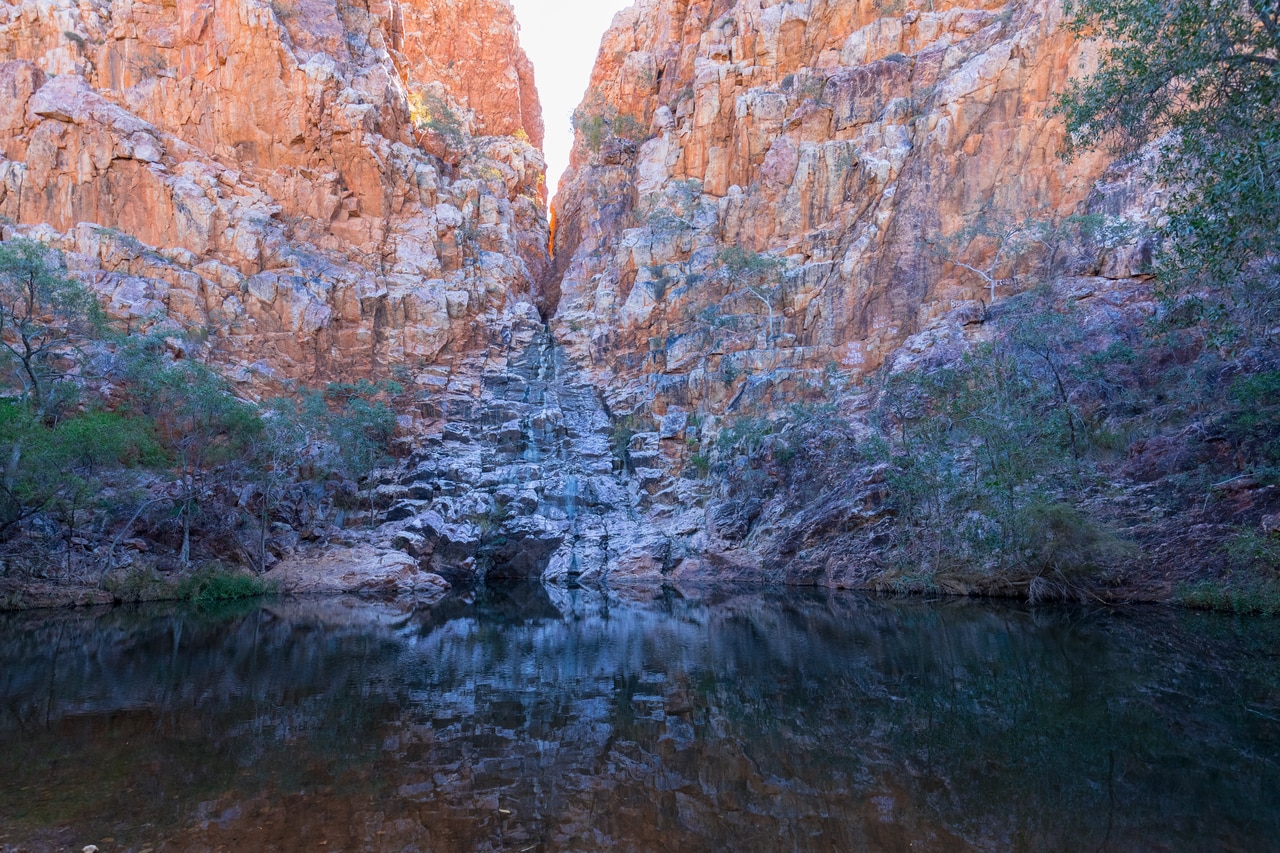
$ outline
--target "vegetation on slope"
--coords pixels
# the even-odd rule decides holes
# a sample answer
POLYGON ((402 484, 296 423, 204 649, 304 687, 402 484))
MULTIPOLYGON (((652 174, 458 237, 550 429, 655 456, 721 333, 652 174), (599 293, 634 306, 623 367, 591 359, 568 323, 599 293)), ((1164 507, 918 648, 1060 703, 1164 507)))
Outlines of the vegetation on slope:
POLYGON ((58 254, 30 239, 0 243, 0 318, 5 394, 0 401, 0 556, 5 576, 62 581, 100 581, 123 597, 221 597, 258 588, 232 573, 214 580, 207 570, 196 587, 151 582, 154 570, 192 569, 218 562, 262 572, 302 537, 326 536, 349 515, 373 515, 370 474, 388 459, 396 422, 387 399, 397 388, 366 383, 331 385, 322 392, 299 390, 279 398, 256 402, 240 399, 222 376, 187 354, 193 345, 179 337, 124 335, 105 322, 91 294, 67 272, 58 254), (115 577, 122 571, 138 574, 129 580, 115 577))
POLYGON ((1075 271, 1060 246, 1097 244, 1116 223, 1019 224, 1007 263, 1027 272, 1010 280, 968 265, 991 286, 992 298, 978 343, 962 356, 940 354, 880 375, 861 394, 874 401, 872 418, 858 430, 826 410, 799 410, 772 422, 744 419, 723 433, 714 468, 722 479, 720 519, 732 540, 756 524, 774 544, 766 565, 782 578, 914 591, 984 592, 1040 598, 1101 596, 1111 586, 1148 596, 1170 596, 1191 606, 1259 613, 1280 610, 1280 355, 1274 343, 1280 290, 1280 5, 1273 0, 1221 3, 1211 0, 1074 0, 1072 25, 1081 35, 1103 39, 1100 67, 1063 94, 1058 108, 1071 134, 1066 156, 1099 145, 1149 171, 1148 179, 1172 188, 1168 214, 1155 231, 1156 314, 1140 322, 1118 310, 1084 312, 1058 278, 1075 271))
POLYGON ((1068 156, 1084 148, 1103 146, 1119 156, 1133 158, 1154 147, 1153 178, 1174 190, 1162 227, 1161 279, 1174 291, 1198 287, 1210 288, 1213 296, 1203 299, 1201 318, 1214 328, 1265 335, 1276 308, 1280 236, 1280 96, 1280 3, 1273 0, 1071 0, 1072 26, 1081 35, 1097 38, 1104 44, 1099 70, 1074 84, 1060 99, 1058 111, 1066 117, 1069 133, 1068 156))

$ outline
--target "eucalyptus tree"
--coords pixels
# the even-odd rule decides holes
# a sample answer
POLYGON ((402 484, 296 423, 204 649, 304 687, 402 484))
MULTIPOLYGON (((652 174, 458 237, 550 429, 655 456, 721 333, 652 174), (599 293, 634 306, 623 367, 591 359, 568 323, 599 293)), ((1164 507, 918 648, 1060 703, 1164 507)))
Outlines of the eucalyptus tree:
POLYGON ((1075 82, 1058 102, 1058 112, 1066 118, 1069 134, 1066 156, 1099 146, 1133 159, 1154 148, 1155 176, 1172 190, 1166 219, 1160 229, 1164 244, 1162 279, 1180 293, 1192 287, 1213 290, 1226 297, 1223 313, 1209 319, 1241 323, 1247 330, 1267 329, 1280 302, 1280 54, 1280 0, 1067 0, 1072 27, 1083 36, 1100 40, 1100 63, 1094 72, 1075 82))
POLYGON ((134 337, 121 348, 121 373, 130 393, 127 408, 154 424, 161 445, 169 456, 179 487, 177 510, 182 524, 181 562, 190 565, 193 524, 201 509, 217 493, 217 487, 242 482, 262 437, 263 423, 257 406, 236 397, 226 380, 205 364, 192 359, 175 359, 166 354, 163 336, 134 337))
POLYGON ((0 243, 0 352, 11 365, 22 399, 39 412, 48 404, 53 383, 69 372, 82 345, 102 328, 101 313, 96 301, 82 285, 67 274, 61 255, 38 241, 27 239, 17 239, 0 243))

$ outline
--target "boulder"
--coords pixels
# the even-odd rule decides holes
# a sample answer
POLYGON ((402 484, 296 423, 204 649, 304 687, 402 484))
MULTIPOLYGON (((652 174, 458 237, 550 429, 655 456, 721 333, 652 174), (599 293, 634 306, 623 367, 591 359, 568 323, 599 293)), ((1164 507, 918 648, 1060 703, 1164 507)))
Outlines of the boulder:
POLYGON ((403 596, 438 598, 449 590, 450 584, 438 575, 423 570, 416 558, 399 551, 386 551, 365 545, 352 548, 333 548, 314 551, 282 561, 265 576, 266 580, 277 584, 283 593, 300 595, 347 594, 403 596))

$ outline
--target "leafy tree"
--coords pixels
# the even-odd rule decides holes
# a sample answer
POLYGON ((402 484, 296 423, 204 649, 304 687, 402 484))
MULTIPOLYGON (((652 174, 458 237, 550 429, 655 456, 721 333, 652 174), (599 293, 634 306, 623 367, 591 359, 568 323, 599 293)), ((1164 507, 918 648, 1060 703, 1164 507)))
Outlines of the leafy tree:
POLYGON ((161 442, 177 472, 181 488, 179 511, 182 521, 181 559, 184 565, 190 565, 192 524, 204 501, 213 495, 217 481, 214 473, 231 476, 228 466, 242 465, 249 459, 263 432, 263 422, 255 405, 236 398, 225 380, 208 366, 192 360, 170 360, 165 356, 163 339, 149 337, 131 341, 125 349, 122 370, 132 392, 131 407, 155 424, 161 442))
POLYGON ((258 486, 259 500, 254 560, 264 572, 267 567, 267 544, 272 518, 283 497, 305 479, 306 470, 312 465, 314 448, 328 436, 328 413, 321 395, 303 392, 290 396, 270 399, 261 404, 262 430, 255 447, 250 469, 250 479, 258 486))
POLYGON ((1079 404, 1092 378, 1083 354, 1088 349, 1075 315, 1041 309, 1045 296, 1034 291, 1004 303, 994 317, 994 340, 975 347, 956 363, 896 372, 885 377, 874 426, 878 429, 863 449, 865 456, 887 463, 886 480, 898 519, 896 536, 912 572, 932 573, 936 583, 941 574, 955 569, 966 574, 975 564, 992 566, 986 581, 1026 589, 1028 596, 1076 594, 1077 573, 1117 552, 1117 541, 1075 505, 1090 486, 1098 428, 1079 404))
POLYGON ((1052 229, 1045 223, 1034 219, 1015 221, 984 215, 974 218, 970 226, 962 230, 947 248, 961 247, 970 251, 976 244, 992 249, 982 266, 976 266, 959 257, 949 259, 953 263, 979 277, 989 292, 989 304, 996 303, 998 288, 1017 289, 1017 268, 1032 249, 1046 245, 1052 229))
POLYGON ((1165 279, 1170 283, 1222 287, 1248 326, 1264 328, 1280 299, 1280 228, 1280 76, 1280 0, 1069 0, 1073 28, 1080 34, 1099 39, 1103 46, 1098 71, 1075 83, 1061 98, 1057 110, 1068 120, 1067 156, 1101 145, 1117 155, 1134 156, 1153 140, 1160 154, 1155 174, 1174 190, 1167 221, 1163 226, 1165 279))
POLYGON ((66 275, 60 255, 35 240, 19 239, 0 244, 0 348, 11 363, 24 400, 38 410, 45 408, 50 392, 50 385, 65 373, 64 369, 80 345, 96 330, 101 330, 101 313, 95 300, 81 284, 66 275))
POLYGON ((14 401, 0 401, 0 449, 9 461, 0 485, 0 538, 8 539, 20 522, 41 512, 59 523, 66 546, 66 570, 72 570, 73 545, 83 523, 102 500, 105 485, 119 470, 157 464, 164 458, 149 423, 140 419, 100 410, 65 418, 51 426, 26 406, 14 401))
POLYGON ((720 251, 717 256, 720 276, 728 282, 742 285, 745 291, 765 305, 768 313, 768 324, 766 336, 766 346, 770 345, 774 338, 774 298, 780 298, 777 281, 785 268, 785 261, 774 256, 751 251, 738 246, 732 246, 720 251))
POLYGON ((363 380, 356 383, 333 383, 325 389, 324 398, 331 405, 326 417, 328 435, 334 454, 332 461, 334 468, 363 486, 369 513, 369 525, 373 526, 374 514, 373 492, 375 484, 371 475, 375 470, 391 461, 391 444, 396 428, 395 414, 384 398, 401 392, 401 387, 393 382, 373 383, 363 380))
POLYGON ((429 131, 437 134, 445 140, 446 144, 455 149, 464 148, 466 139, 461 120, 457 115, 441 97, 432 93, 414 92, 409 95, 410 119, 415 128, 421 131, 429 131))
POLYGON ((619 112, 617 108, 610 104, 597 92, 592 92, 574 112, 571 119, 573 129, 591 151, 598 153, 606 142, 615 138, 631 144, 644 141, 647 129, 643 118, 619 112))
POLYGON ((49 496, 44 508, 61 521, 67 552, 67 570, 71 570, 73 547, 82 522, 86 521, 93 510, 103 504, 104 486, 122 469, 153 467, 163 464, 164 457, 151 424, 142 419, 108 411, 93 411, 60 421, 48 434, 43 458, 32 459, 32 477, 47 489, 49 496))

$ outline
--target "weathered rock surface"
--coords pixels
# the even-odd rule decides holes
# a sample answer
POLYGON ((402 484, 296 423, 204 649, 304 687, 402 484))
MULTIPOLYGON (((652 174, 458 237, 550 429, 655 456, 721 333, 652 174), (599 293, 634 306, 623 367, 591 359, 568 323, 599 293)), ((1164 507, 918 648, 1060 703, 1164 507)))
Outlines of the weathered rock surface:
MULTIPOLYGON (((6 233, 34 233, 64 248, 113 314, 138 330, 165 323, 211 331, 206 353, 251 394, 275 382, 399 376, 414 392, 401 423, 415 447, 397 471, 383 473, 374 495, 383 525, 354 550, 290 559, 272 571, 288 591, 439 591, 439 575, 631 584, 745 578, 855 586, 865 566, 843 544, 881 518, 880 484, 854 476, 805 506, 733 491, 706 473, 724 418, 815 399, 840 399, 856 381, 885 365, 901 371, 981 339, 989 303, 1018 291, 1021 266, 995 264, 995 291, 976 273, 998 255, 1000 230, 1032 217, 1050 223, 1084 211, 1140 220, 1158 205, 1158 193, 1094 155, 1065 166, 1057 157, 1062 127, 1047 111, 1067 78, 1091 58, 1064 28, 1058 0, 638 0, 606 35, 548 238, 538 101, 508 0, 182 0, 169 4, 17 0, 0 9, 0 212, 6 233)), ((1074 251, 1065 297, 1105 312, 1146 311, 1139 274, 1149 247, 1137 241, 1074 251)))
MULTIPOLYGON (((539 297, 559 343, 615 416, 646 424, 630 443, 630 463, 646 528, 669 548, 654 573, 678 579, 760 577, 791 583, 860 586, 877 570, 876 531, 885 518, 883 485, 849 461, 829 460, 822 494, 799 498, 773 483, 743 490, 707 467, 717 458, 714 437, 738 415, 784 416, 792 403, 838 402, 847 421, 858 421, 872 397, 855 393, 860 381, 883 367, 895 372, 954 360, 990 333, 983 327, 993 305, 1042 279, 1055 278, 1054 304, 1075 306, 1087 324, 1139 326, 1154 308, 1145 275, 1152 250, 1141 229, 1161 207, 1160 190, 1098 153, 1065 164, 1058 156, 1065 131, 1051 111, 1058 92, 1092 61, 1092 48, 1068 32, 1058 0, 913 0, 892 4, 827 0, 642 0, 618 16, 604 41, 580 117, 573 162, 553 206, 554 269, 539 297), (1059 226, 1075 214, 1138 225, 1115 242, 1052 236, 1024 252, 1010 250, 1028 221, 1046 226, 1037 235, 1064 234, 1059 226)), ((752 476, 777 479, 767 464, 752 476)))
POLYGON ((468 104, 477 116, 479 133, 507 137, 524 131, 532 145, 541 149, 544 139, 544 125, 532 65, 516 37, 519 29, 510 0, 411 0, 401 6, 403 33, 396 46, 422 77, 440 81, 451 95, 468 104))
POLYGON ((292 594, 340 594, 416 596, 439 597, 450 588, 450 584, 440 576, 424 571, 416 560, 401 552, 376 549, 370 546, 359 546, 354 548, 330 549, 321 554, 295 557, 281 562, 264 577, 268 582, 277 584, 281 592, 292 594))
MULTIPOLYGON (((753 408, 774 410, 870 373, 915 336, 956 337, 991 298, 984 281, 956 262, 984 268, 999 247, 980 231, 1033 218, 1051 222, 1084 210, 1108 164, 1095 154, 1065 165, 1058 157, 1063 125, 1047 113, 1068 79, 1090 56, 1065 28, 1058 0, 914 0, 893 4, 834 0, 643 0, 620 14, 602 46, 583 113, 600 119, 599 133, 579 133, 572 166, 554 203, 556 275, 546 293, 557 336, 621 412, 645 407, 662 416, 671 407, 714 413, 753 408), (740 248, 737 266, 722 264, 722 251, 740 248), (760 264, 756 252, 780 262, 760 264)), ((997 299, 1014 291, 1017 269, 1004 265, 997 299)), ((1110 265, 1110 278, 1132 275, 1131 257, 1110 265)))
POLYGON ((459 352, 485 346, 511 306, 526 298, 547 259, 540 107, 507 0, 350 3, 345 0, 190 0, 166 4, 21 0, 0 8, 0 216, 66 249, 114 314, 135 329, 163 321, 212 332, 208 355, 247 384, 273 379, 316 381, 388 374, 393 367, 411 377, 459 352))
MULTIPOLYGON (((393 522, 380 529, 378 538, 444 575, 468 577, 621 583, 660 582, 687 551, 676 550, 667 533, 652 524, 654 504, 643 477, 634 476, 618 443, 619 434, 597 391, 575 374, 532 307, 487 361, 457 374, 476 378, 440 389, 416 451, 393 477, 385 477, 379 493, 393 522)), ((674 495, 677 479, 665 470, 655 472, 655 479, 674 495)))

